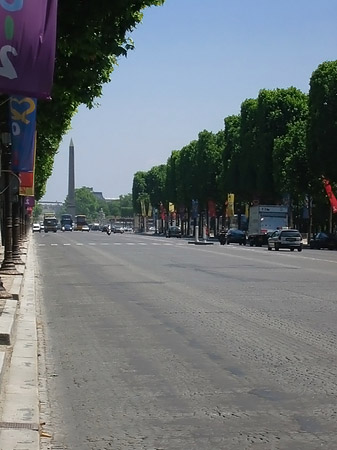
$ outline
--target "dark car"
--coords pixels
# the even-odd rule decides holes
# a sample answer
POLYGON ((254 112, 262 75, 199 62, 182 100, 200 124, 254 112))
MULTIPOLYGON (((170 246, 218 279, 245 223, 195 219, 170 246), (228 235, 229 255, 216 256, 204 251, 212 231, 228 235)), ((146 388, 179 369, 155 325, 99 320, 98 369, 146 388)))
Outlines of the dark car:
POLYGON ((124 232, 124 228, 120 226, 113 226, 112 228, 112 232, 114 233, 118 233, 123 234, 124 232))
POLYGON ((73 228, 71 224, 70 223, 66 223, 62 225, 62 228, 61 226, 62 231, 73 231, 73 228))
POLYGON ((166 237, 171 238, 169 237, 174 237, 181 238, 182 236, 181 230, 180 227, 176 226, 169 226, 169 227, 166 232, 166 237))
POLYGON ((311 249, 319 249, 323 248, 331 250, 336 249, 337 249, 337 236, 331 233, 319 232, 311 239, 309 245, 311 249))
POLYGON ((225 240, 226 244, 235 243, 237 243, 241 245, 246 245, 246 236, 245 232, 242 231, 237 229, 229 229, 226 234, 225 236, 225 240))

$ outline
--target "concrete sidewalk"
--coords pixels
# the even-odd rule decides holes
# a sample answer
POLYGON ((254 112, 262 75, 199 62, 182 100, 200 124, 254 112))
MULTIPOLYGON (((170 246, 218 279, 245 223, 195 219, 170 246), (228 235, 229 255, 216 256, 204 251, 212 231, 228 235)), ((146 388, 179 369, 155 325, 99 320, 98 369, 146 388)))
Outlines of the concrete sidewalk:
POLYGON ((21 275, 0 275, 7 292, 13 294, 13 298, 2 301, 3 308, 0 312, 0 450, 38 450, 40 446, 39 402, 38 391, 37 331, 35 297, 35 266, 33 244, 28 242, 26 254, 22 254, 21 258, 24 263, 16 266, 21 275))

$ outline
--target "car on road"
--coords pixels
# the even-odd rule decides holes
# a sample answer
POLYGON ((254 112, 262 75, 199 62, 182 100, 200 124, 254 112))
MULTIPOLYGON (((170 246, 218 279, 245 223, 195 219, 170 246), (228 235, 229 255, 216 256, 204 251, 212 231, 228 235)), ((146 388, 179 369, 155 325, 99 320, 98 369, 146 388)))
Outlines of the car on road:
POLYGON ((90 230, 89 226, 86 224, 82 226, 81 231, 85 231, 89 232, 90 230))
POLYGON ((311 238, 309 243, 310 249, 323 249, 336 250, 337 248, 337 237, 335 234, 323 232, 319 232, 312 239, 311 238))
POLYGON ((176 226, 169 226, 166 232, 166 236, 167 238, 174 237, 180 238, 182 237, 182 233, 180 227, 176 226))
POLYGON ((41 225, 38 223, 33 223, 32 228, 33 233, 36 232, 41 232, 41 225))
POLYGON ((90 228, 92 232, 93 231, 98 231, 100 230, 100 226, 99 223, 93 223, 90 228))
POLYGON ((237 229, 229 229, 225 235, 225 239, 224 240, 226 244, 237 243, 240 245, 246 245, 246 236, 245 232, 237 229))
POLYGON ((62 225, 61 230, 64 231, 73 231, 73 228, 71 224, 70 223, 66 223, 62 225))
POLYGON ((120 226, 113 226, 112 228, 112 232, 114 233, 118 233, 123 234, 124 232, 124 228, 120 226))
POLYGON ((281 249, 290 249, 290 251, 294 251, 296 248, 300 252, 303 247, 303 241, 301 233, 296 229, 281 229, 274 231, 268 239, 268 250, 273 250, 277 251, 281 249))

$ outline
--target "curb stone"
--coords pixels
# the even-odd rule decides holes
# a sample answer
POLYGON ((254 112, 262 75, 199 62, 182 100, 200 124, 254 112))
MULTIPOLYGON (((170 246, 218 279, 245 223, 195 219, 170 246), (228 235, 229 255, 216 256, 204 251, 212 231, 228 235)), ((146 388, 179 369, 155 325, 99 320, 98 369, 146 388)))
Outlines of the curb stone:
POLYGON ((14 329, 16 315, 18 304, 17 300, 7 299, 1 316, 0 327, 0 345, 11 345, 13 341, 14 329))

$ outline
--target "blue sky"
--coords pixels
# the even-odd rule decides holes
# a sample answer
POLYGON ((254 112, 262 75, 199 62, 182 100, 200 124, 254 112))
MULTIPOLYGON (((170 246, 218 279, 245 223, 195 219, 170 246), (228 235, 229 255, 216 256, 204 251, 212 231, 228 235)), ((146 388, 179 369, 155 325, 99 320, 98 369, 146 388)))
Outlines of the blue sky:
POLYGON ((163 7, 152 7, 145 10, 143 22, 130 35, 135 43, 135 50, 126 58, 121 58, 111 77, 111 82, 104 87, 102 96, 98 101, 100 106, 92 110, 81 107, 72 122, 72 129, 64 138, 55 159, 53 173, 49 180, 43 201, 64 201, 68 191, 68 148, 72 137, 75 149, 75 187, 88 186, 110 198, 131 192, 134 172, 148 170, 153 166, 165 163, 173 150, 179 150, 197 137, 199 132, 205 129, 215 132, 223 129, 224 117, 239 113, 241 103, 247 98, 256 98, 260 89, 288 88, 292 85, 308 93, 311 74, 322 61, 337 59, 337 0, 208 0, 167 0, 163 7))

